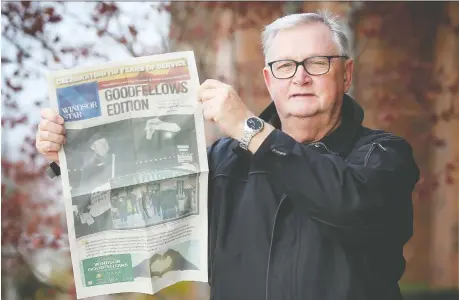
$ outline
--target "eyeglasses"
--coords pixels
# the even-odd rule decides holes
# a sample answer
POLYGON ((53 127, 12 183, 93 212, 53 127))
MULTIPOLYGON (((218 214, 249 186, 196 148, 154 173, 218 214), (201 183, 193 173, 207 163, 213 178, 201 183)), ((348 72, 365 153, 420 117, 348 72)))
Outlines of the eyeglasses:
POLYGON ((330 69, 330 62, 332 58, 343 58, 348 59, 348 56, 338 56, 319 56, 311 57, 307 58, 300 62, 293 60, 280 60, 269 62, 268 64, 274 77, 278 79, 286 79, 291 78, 297 73, 298 66, 303 65, 307 73, 311 75, 322 75, 327 73, 330 69))

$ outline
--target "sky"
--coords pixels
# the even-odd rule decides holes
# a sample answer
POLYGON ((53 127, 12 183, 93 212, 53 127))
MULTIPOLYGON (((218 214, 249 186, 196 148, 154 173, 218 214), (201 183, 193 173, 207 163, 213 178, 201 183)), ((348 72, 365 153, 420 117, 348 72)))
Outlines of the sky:
MULTIPOLYGON (((25 86, 22 92, 15 94, 20 110, 29 116, 29 124, 25 126, 17 126, 13 129, 7 128, 2 128, 2 154, 15 162, 25 157, 20 152, 25 136, 30 135, 31 131, 40 120, 40 108, 34 105, 34 102, 44 100, 41 107, 48 107, 49 103, 48 98, 47 73, 64 68, 78 67, 99 64, 108 61, 119 61, 133 56, 126 49, 109 37, 98 37, 95 30, 89 30, 82 24, 91 22, 91 13, 98 2, 66 2, 62 5, 50 2, 44 2, 39 5, 51 6, 55 7, 56 11, 63 16, 62 22, 46 27, 44 38, 52 40, 56 35, 60 35, 60 41, 56 44, 56 48, 87 45, 92 46, 94 50, 106 57, 104 58, 92 57, 75 62, 71 55, 64 56, 61 64, 50 63, 47 68, 35 62, 45 59, 48 54, 40 44, 29 37, 22 35, 11 36, 18 44, 33 53, 33 59, 27 61, 24 70, 32 72, 33 76, 21 82, 25 86)), ((138 30, 137 41, 134 46, 135 51, 144 55, 155 54, 163 36, 167 36, 170 20, 168 13, 160 13, 153 7, 158 3, 144 2, 116 2, 120 9, 119 23, 111 22, 108 30, 117 33, 128 32, 128 25, 134 25, 138 30)), ((2 56, 16 56, 16 49, 2 36, 1 43, 2 56)), ((2 79, 17 70, 17 65, 11 64, 6 65, 2 64, 2 79)), ((5 108, 2 100, 2 118, 12 113, 5 108)), ((2 15, 2 34, 6 20, 2 15)))

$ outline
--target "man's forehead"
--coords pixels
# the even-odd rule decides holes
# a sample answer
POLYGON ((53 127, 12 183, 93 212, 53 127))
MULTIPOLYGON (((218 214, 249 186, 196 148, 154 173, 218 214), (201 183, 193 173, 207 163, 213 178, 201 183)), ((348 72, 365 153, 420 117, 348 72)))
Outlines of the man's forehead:
POLYGON ((319 23, 312 23, 301 25, 290 29, 280 30, 274 38, 268 53, 269 60, 284 59, 288 58, 293 59, 302 59, 313 56, 328 55, 337 55, 338 47, 334 41, 333 36, 330 30, 326 25, 319 23))

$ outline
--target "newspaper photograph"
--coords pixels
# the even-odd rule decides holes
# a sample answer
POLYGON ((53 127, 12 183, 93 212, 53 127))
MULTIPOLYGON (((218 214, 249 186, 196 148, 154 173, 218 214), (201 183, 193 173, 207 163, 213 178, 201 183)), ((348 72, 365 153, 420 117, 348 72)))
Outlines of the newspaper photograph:
POLYGON ((193 52, 188 51, 142 57, 83 68, 57 71, 48 75, 51 106, 65 119, 66 141, 59 155, 72 262, 78 299, 103 295, 130 292, 153 294, 180 281, 196 281, 207 282, 207 185, 208 169, 203 118, 197 99, 199 80, 193 52))

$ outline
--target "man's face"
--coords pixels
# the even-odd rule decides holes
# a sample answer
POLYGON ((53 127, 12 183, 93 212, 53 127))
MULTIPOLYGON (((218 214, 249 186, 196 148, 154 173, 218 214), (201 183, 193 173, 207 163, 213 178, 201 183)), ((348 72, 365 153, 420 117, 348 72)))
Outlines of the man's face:
POLYGON ((109 146, 107 141, 104 137, 93 142, 92 146, 91 144, 91 149, 97 154, 100 156, 105 156, 109 150, 109 146))
MULTIPOLYGON (((340 107, 342 96, 351 86, 353 63, 350 59, 346 61, 342 58, 331 58, 329 72, 322 75, 308 75, 303 66, 299 66, 294 77, 287 79, 278 79, 273 76, 268 65, 263 70, 265 82, 282 120, 290 117, 305 118, 321 115, 327 118, 340 107)), ((307 58, 315 56, 325 56, 340 55, 338 46, 333 40, 332 33, 326 25, 319 23, 312 23, 281 31, 275 37, 267 55, 267 62, 284 59, 292 59, 298 61, 302 61, 307 58)))

